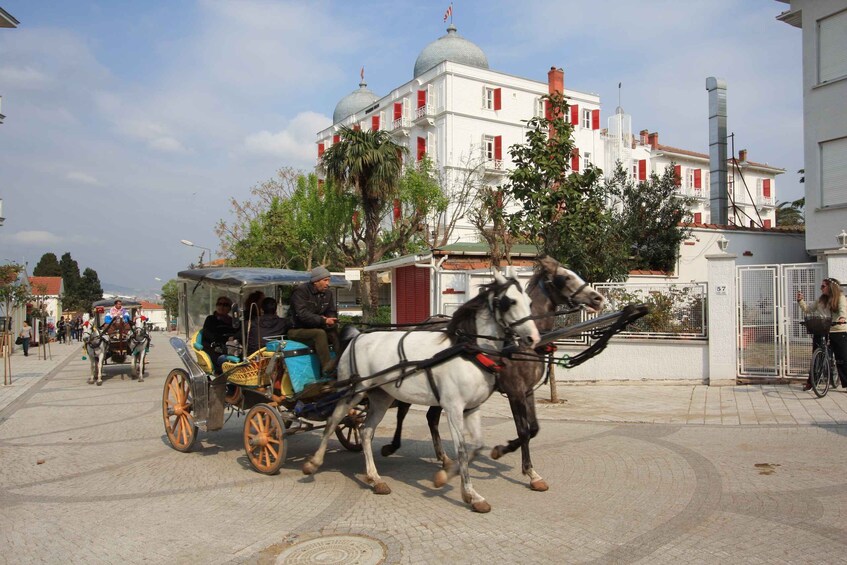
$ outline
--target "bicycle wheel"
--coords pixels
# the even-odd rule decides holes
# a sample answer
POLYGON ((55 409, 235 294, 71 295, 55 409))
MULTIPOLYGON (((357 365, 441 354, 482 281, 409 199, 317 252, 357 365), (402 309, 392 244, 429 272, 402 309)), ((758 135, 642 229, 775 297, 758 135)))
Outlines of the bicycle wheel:
POLYGON ((810 372, 810 377, 812 389, 817 397, 822 397, 826 395, 830 385, 831 373, 829 361, 827 353, 822 347, 814 351, 810 372))

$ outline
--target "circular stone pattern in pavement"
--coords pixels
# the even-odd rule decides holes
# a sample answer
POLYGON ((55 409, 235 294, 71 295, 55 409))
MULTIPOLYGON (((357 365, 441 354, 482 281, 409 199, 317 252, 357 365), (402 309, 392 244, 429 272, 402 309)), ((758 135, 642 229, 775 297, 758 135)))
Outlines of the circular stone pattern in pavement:
POLYGON ((288 565, 333 565, 337 564, 352 565, 378 565, 383 562, 386 556, 385 546, 377 540, 363 536, 353 535, 334 535, 312 539, 298 543, 282 551, 276 559, 276 563, 288 565))

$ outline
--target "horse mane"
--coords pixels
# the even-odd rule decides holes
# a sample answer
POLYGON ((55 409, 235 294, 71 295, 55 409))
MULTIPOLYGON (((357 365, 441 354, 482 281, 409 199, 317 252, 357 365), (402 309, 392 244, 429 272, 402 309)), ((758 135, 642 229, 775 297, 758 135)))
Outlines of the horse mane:
POLYGON ((488 297, 490 293, 496 291, 497 287, 497 283, 493 282, 481 287, 479 295, 463 304, 455 312, 446 329, 447 335, 453 343, 470 340, 477 334, 476 317, 478 312, 483 309, 488 308, 488 297))

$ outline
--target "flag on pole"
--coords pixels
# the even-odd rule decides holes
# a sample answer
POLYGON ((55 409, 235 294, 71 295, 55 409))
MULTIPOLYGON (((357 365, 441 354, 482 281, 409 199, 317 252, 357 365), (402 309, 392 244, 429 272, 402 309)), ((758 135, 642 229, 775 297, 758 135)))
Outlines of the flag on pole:
POLYGON ((445 12, 443 20, 445 23, 452 15, 452 8, 453 10, 452 3, 450 5, 445 12))
POLYGON ((360 77, 363 82, 364 79, 364 66, 362 66, 360 73, 360 77))

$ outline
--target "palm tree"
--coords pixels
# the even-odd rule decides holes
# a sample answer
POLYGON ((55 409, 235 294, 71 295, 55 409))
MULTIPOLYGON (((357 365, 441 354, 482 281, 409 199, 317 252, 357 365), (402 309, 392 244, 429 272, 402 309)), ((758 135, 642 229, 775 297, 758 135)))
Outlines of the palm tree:
MULTIPOLYGON (((320 162, 320 167, 331 181, 344 190, 352 191, 361 201, 365 224, 366 263, 371 264, 380 259, 377 255, 377 239, 379 235, 380 224, 396 194, 402 168, 402 155, 407 152, 406 148, 394 142, 386 131, 371 131, 342 127, 339 132, 340 140, 324 152, 320 162)), ((365 310, 366 319, 375 313, 378 306, 378 292, 375 271, 363 279, 363 292, 368 298, 368 306, 365 310)))
POLYGON ((804 214, 805 198, 801 198, 794 201, 788 202, 782 202, 778 203, 775 211, 776 215, 776 226, 798 226, 804 224, 804 214))

